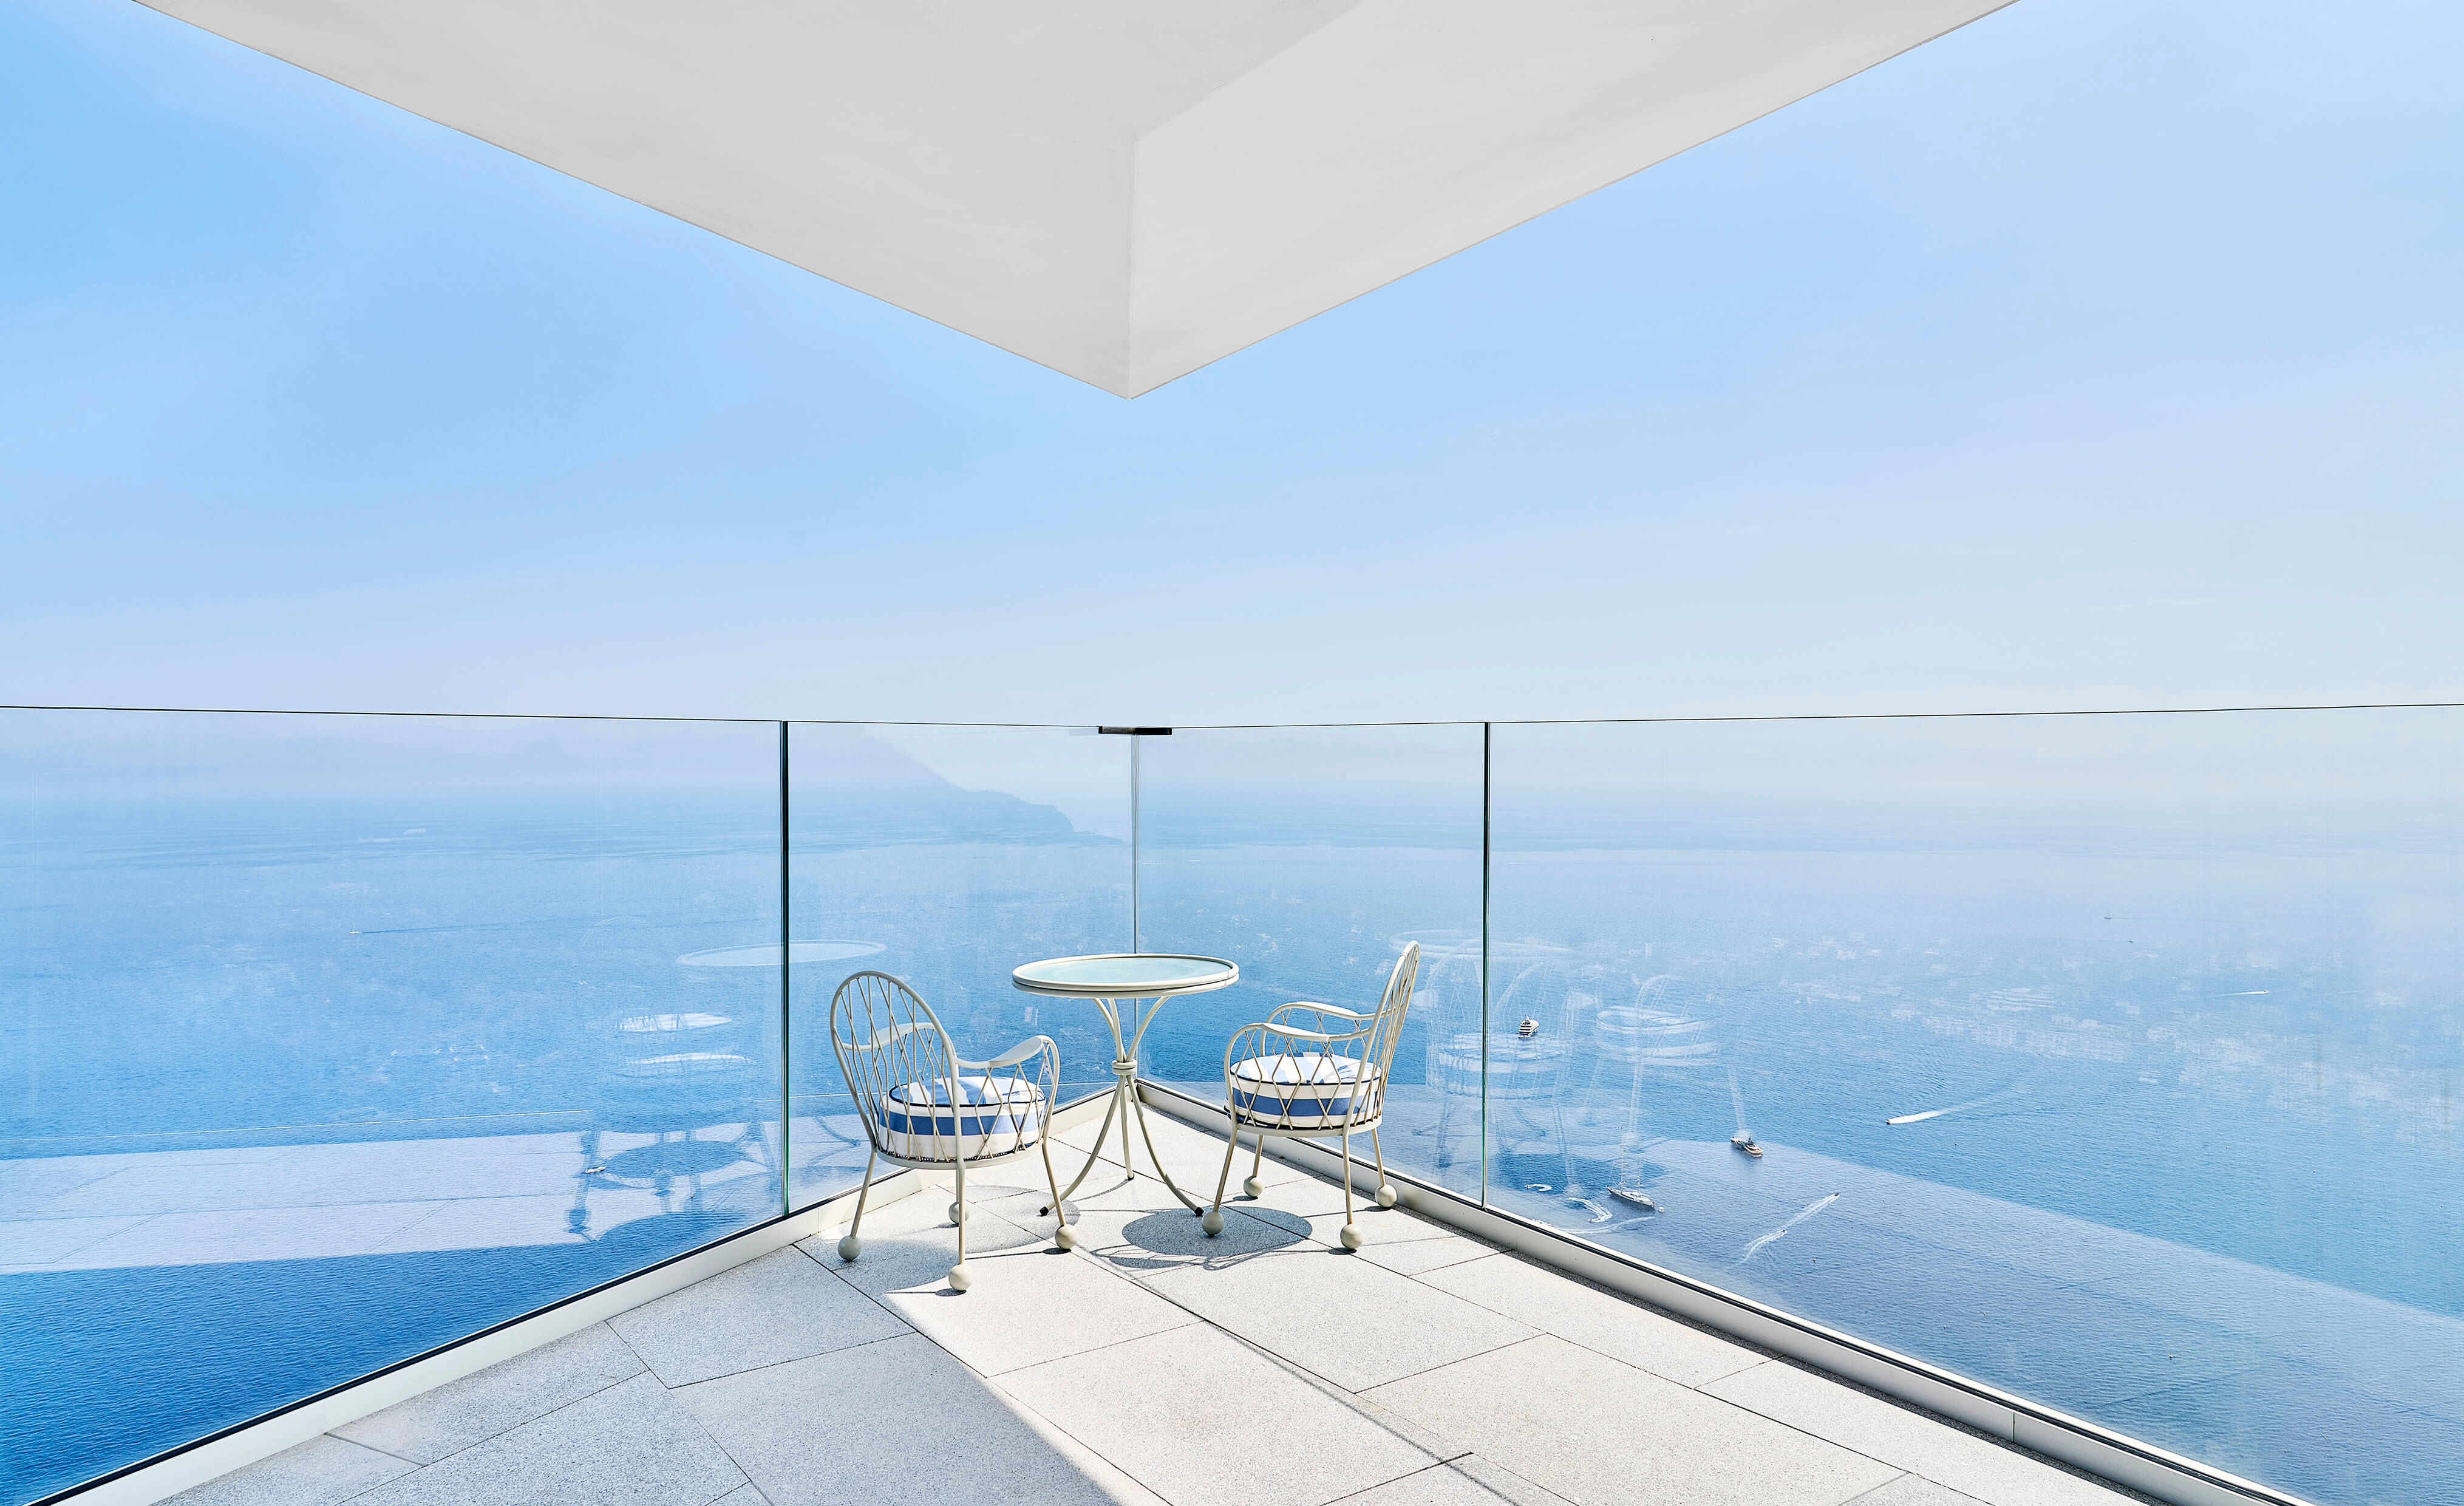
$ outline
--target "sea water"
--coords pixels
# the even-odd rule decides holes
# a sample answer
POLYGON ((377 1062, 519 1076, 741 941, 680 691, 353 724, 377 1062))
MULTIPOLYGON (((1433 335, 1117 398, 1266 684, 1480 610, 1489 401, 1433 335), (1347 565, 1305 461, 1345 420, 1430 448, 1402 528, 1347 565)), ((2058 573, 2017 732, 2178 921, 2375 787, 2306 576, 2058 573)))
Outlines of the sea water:
MULTIPOLYGON (((1570 1039, 1564 1070, 1540 1087, 1487 1104, 1485 1159, 1471 1084, 1446 1104, 1437 1043, 1479 1030, 1478 934, 1422 933, 1422 987, 1397 1054, 1384 1148, 1389 1163, 1521 1214, 2096 1423, 2321 1501, 2453 1500, 2464 1429, 2464 1135, 2453 1095, 2464 1082, 2448 916, 2421 897, 2454 893, 2452 858, 2387 853, 2375 897, 2319 895, 2315 854, 2248 854, 2175 864, 2014 850, 1976 853, 1595 852, 1500 854, 1492 876, 1492 1052, 1570 1039), (1717 1053, 1677 1066, 1622 1063, 1601 1049, 1601 1015, 1620 1008, 1707 1022, 1717 1053), (1610 1194, 1612 1186, 1644 1193, 1657 1212, 1610 1194)), ((1211 1091, 1204 1048, 1274 1000, 1325 994, 1368 1008, 1377 979, 1344 913, 1257 936, 1257 908, 1350 910, 1362 893, 1424 889, 1449 854, 1228 847, 1179 861, 1210 877, 1223 924, 1159 927, 1175 946, 1250 953, 1240 1003, 1192 1000, 1185 1052, 1160 1062, 1197 1095, 1211 1091)))
MULTIPOLYGON (((2322 1501, 2446 1501, 2464 1452, 2464 1139, 2453 1102, 2464 1055, 2453 843, 2416 827, 2318 832, 1963 823, 1897 839, 1805 816, 1797 842, 1712 817, 1607 840, 1501 819, 1484 866, 1477 805, 1412 805, 1364 827, 1155 782, 1135 869, 1141 943, 1237 960, 1241 986, 1168 1004, 1147 1041, 1147 1072, 1212 1096, 1230 1030, 1290 998, 1371 1007, 1403 940, 1421 942, 1421 982, 1397 1058, 1382 1149, 1397 1168, 2105 1426, 2322 1501), (1488 1097, 1446 1065, 1485 1028, 1523 1042, 1544 1069, 1488 1097), (1621 1059, 1619 1024, 1694 1020, 1714 1051, 1679 1061, 1621 1059)), ((1133 869, 1123 837, 997 790, 828 796, 822 769, 792 816, 785 925, 809 962, 735 966, 782 934, 778 789, 749 756, 742 778, 692 787, 22 801, 0 867, 0 980, 4 980, 6 1490, 19 1503, 287 1404, 851 1185, 863 1143, 830 1057, 825 1005, 847 970, 873 965, 914 981, 968 1050, 1054 1034, 1074 1092, 1100 1086, 1111 1046, 1090 1008, 1010 989, 1019 962, 1129 946, 1133 869), (666 1057, 693 1064, 677 1080, 627 1074, 666 1057)))

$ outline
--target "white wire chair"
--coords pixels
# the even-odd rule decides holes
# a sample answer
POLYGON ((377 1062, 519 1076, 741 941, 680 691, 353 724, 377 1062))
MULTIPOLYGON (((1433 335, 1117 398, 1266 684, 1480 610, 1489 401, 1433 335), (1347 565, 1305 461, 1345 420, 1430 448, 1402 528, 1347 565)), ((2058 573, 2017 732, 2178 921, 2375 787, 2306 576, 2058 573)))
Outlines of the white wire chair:
POLYGON ((966 1173, 1041 1151, 1057 1220, 1054 1241, 1063 1251, 1075 1247, 1076 1231, 1067 1223, 1048 1152, 1049 1116, 1059 1081, 1058 1047, 1049 1036, 1034 1036, 988 1061, 961 1059, 931 1007, 900 979, 868 969, 849 976, 833 995, 830 1016, 833 1046, 871 1145, 850 1227, 837 1247, 842 1260, 853 1263, 861 1253, 860 1229, 875 1163, 956 1173, 956 1193, 949 1214, 957 1230, 957 1259, 948 1275, 951 1288, 963 1294, 973 1282, 966 1261, 966 1173))
POLYGON ((1241 1028, 1226 1048, 1225 1070, 1227 1112, 1233 1131, 1213 1205, 1201 1223, 1209 1237, 1221 1233, 1224 1189, 1243 1130, 1254 1137, 1253 1169, 1243 1188, 1252 1199, 1264 1194, 1259 1173, 1266 1137, 1342 1139, 1345 1220, 1340 1236, 1345 1249, 1357 1251, 1363 1241, 1353 1220, 1351 1141, 1354 1133, 1369 1134, 1378 1173, 1377 1207, 1393 1207, 1397 1194, 1387 1181, 1378 1136, 1393 1054, 1409 1008, 1419 958, 1418 941, 1404 944, 1375 1013, 1364 1014, 1329 1004, 1292 1003, 1276 1008, 1267 1020, 1241 1028))

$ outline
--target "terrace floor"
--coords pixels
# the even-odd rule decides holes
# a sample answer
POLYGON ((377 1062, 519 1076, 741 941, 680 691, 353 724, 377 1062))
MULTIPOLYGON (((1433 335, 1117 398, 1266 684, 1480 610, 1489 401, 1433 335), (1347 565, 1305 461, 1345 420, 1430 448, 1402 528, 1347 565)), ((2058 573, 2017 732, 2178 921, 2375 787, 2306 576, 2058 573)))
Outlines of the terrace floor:
MULTIPOLYGON (((1363 1207, 1364 1250, 1342 1252, 1340 1186, 1268 1159, 1264 1198, 1234 1203, 1216 1241, 1155 1181, 1092 1174, 1072 1204, 1083 1239, 1076 1252, 1056 1251, 1023 1161, 988 1172, 970 1230, 971 1293, 947 1290, 955 1232, 936 1186, 869 1212, 862 1259, 841 1265, 835 1229, 371 1416, 175 1498, 185 1506, 434 1506, 590 1501, 611 1506, 792 1506, 948 1498, 1194 1506, 1480 1506, 1495 1503, 1737 1503, 1741 1506, 2108 1506, 2136 1496, 1398 1211, 1363 1207)), ((1155 1115, 1156 1144, 1183 1186, 1214 1186, 1222 1141, 1155 1115)), ((1089 1123, 1059 1138, 1085 1152, 1089 1123)))

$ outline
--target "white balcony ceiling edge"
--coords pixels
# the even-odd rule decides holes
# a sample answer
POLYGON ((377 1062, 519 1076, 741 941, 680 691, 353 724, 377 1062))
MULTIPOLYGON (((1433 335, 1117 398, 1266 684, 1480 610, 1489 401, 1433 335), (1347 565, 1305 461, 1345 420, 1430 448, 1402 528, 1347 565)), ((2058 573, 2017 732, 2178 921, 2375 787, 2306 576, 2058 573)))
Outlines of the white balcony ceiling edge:
POLYGON ((147 0, 153 8, 1127 397, 1140 393, 1996 10, 2008 0, 1259 0, 1250 4, 1155 4, 1154 0, 732 0, 722 7, 619 0, 147 0))

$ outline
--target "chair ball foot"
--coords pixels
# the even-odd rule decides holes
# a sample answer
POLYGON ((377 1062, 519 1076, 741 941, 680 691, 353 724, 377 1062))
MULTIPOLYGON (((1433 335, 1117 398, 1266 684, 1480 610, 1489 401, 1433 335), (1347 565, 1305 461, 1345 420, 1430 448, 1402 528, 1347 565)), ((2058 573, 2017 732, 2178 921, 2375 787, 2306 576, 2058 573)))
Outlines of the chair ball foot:
POLYGON ((964 1208, 960 1203, 955 1201, 949 1206, 948 1214, 949 1221, 954 1224, 961 1222, 964 1217, 964 1208))
POLYGON ((856 1235, 851 1233, 842 1238, 838 1245, 838 1251, 843 1262, 851 1263, 857 1260, 862 1249, 862 1243, 856 1235))
POLYGON ((973 1273, 965 1263, 959 1263, 951 1269, 948 1279, 950 1287, 957 1292, 963 1293, 969 1290, 973 1283, 973 1273))
POLYGON ((1065 1224, 1058 1228, 1054 1235, 1054 1245, 1064 1251, 1073 1250, 1079 1243, 1078 1231, 1072 1227, 1065 1224))
POLYGON ((1375 1202, 1380 1208, 1393 1208, 1397 1201, 1397 1191, 1392 1185, 1381 1185, 1375 1191, 1375 1202))
POLYGON ((1246 1196, 1254 1200, 1262 1197, 1265 1190, 1265 1185, 1262 1180, 1255 1176, 1246 1177, 1242 1185, 1246 1196))
POLYGON ((1356 1225, 1347 1223, 1342 1229, 1340 1234, 1340 1241, 1345 1250, 1356 1251, 1360 1249, 1363 1241, 1356 1225))
POLYGON ((1202 1216, 1201 1227, 1207 1236, 1212 1237, 1220 1235, 1226 1225, 1220 1208, 1211 1207, 1202 1216))

